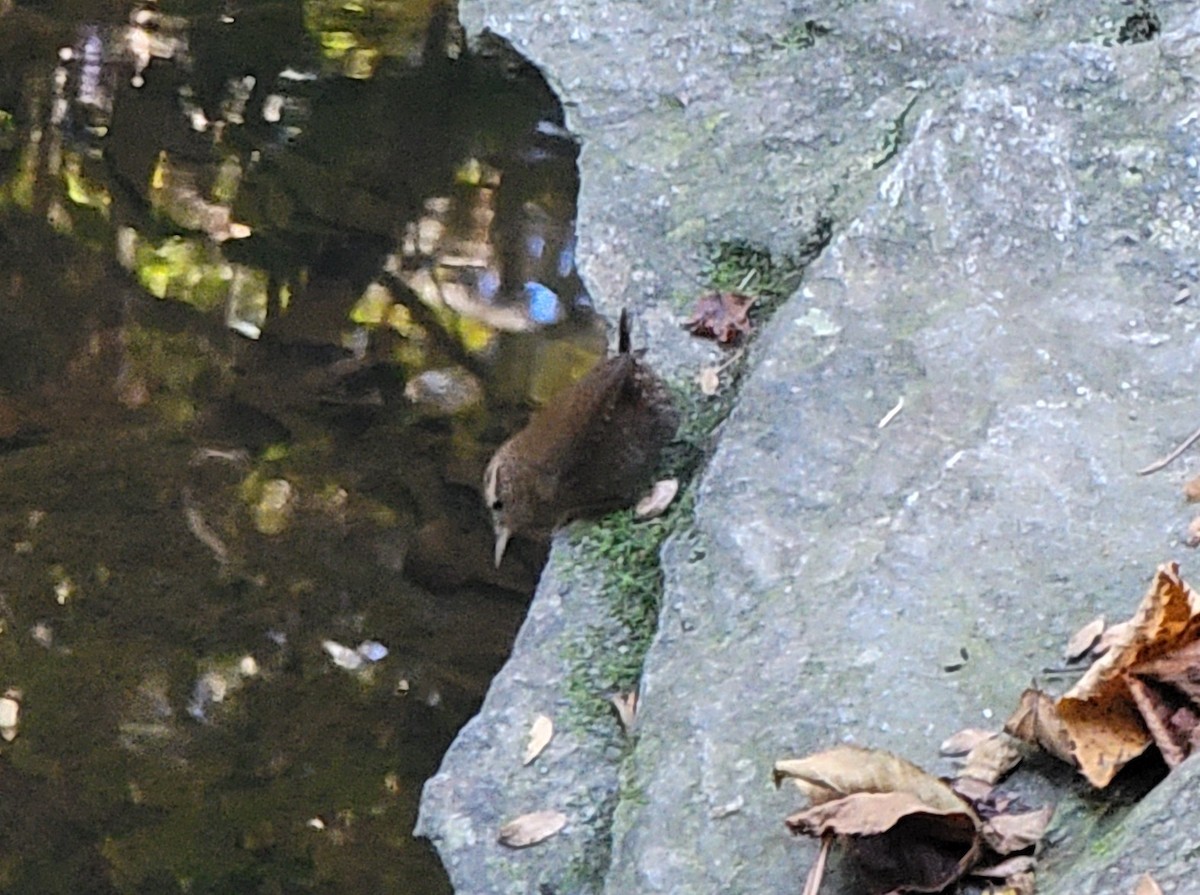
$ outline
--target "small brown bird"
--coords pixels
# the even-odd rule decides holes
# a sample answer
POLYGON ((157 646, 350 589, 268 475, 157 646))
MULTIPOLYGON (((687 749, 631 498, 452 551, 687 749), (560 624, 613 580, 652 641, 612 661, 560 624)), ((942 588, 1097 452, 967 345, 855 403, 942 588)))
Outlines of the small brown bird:
POLYGON ((491 459, 484 474, 484 498, 494 517, 496 567, 500 565, 509 538, 515 534, 546 540, 554 530, 572 519, 600 514, 633 502, 647 483, 661 451, 674 435, 680 420, 665 383, 631 350, 628 315, 621 311, 617 354, 597 364, 582 379, 555 397, 531 419, 527 426, 502 445, 491 459))

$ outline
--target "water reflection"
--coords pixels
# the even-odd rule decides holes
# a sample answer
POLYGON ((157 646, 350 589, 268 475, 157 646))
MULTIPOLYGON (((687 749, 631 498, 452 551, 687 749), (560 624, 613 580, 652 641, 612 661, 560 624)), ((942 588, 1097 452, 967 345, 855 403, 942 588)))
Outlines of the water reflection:
POLYGON ((481 467, 518 412, 591 364, 600 344, 573 261, 574 147, 547 88, 504 52, 485 59, 466 53, 450 10, 430 2, 164 4, 161 9, 101 1, 0 7, 0 693, 0 890, 19 892, 447 891, 447 883, 430 851, 410 838, 420 787, 507 652, 543 554, 531 544, 500 572, 492 568, 490 527, 477 502, 481 467))

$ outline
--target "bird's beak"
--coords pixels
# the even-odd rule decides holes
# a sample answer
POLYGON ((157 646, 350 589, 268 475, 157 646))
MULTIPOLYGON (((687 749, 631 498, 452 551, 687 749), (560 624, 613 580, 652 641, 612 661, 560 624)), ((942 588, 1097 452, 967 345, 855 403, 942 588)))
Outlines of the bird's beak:
POLYGON ((509 529, 503 526, 498 525, 495 529, 496 538, 494 559, 496 568, 500 567, 502 560, 510 535, 509 529))

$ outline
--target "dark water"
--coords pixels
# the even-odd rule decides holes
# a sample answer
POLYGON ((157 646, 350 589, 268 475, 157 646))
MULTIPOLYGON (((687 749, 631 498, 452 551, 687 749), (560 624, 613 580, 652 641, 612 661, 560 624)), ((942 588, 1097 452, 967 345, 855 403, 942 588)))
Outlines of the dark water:
POLYGON ((484 462, 527 405, 592 363, 599 345, 571 254, 576 154, 545 84, 502 50, 476 57, 465 50, 451 10, 426 2, 74 3, 0 0, 0 691, 4 740, 0 740, 0 891, 26 893, 448 892, 448 882, 429 848, 411 837, 420 787, 504 660, 544 556, 536 545, 518 544, 497 572, 477 488, 484 462), (555 324, 535 335, 531 321, 555 324))

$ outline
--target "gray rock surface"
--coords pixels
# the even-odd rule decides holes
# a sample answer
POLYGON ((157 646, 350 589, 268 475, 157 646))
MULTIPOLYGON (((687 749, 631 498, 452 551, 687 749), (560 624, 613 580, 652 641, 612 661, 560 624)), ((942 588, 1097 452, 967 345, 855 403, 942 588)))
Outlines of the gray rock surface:
MULTIPOLYGON (((616 801, 607 894, 782 892, 797 889, 814 849, 789 839, 780 821, 798 802, 770 785, 771 762, 848 741, 890 748, 938 772, 937 743, 961 727, 999 725, 1038 670, 1057 664, 1067 635, 1094 615, 1129 616, 1159 562, 1181 557, 1183 461, 1149 479, 1133 474, 1200 424, 1193 377, 1200 318, 1197 290, 1200 188, 1200 12, 1183 2, 1154 5, 1163 32, 1146 43, 1117 43, 1123 23, 1150 12, 1117 3, 927 2, 813 3, 749 10, 738 4, 489 2, 462 4, 467 28, 494 30, 547 71, 583 141, 579 255, 595 296, 639 307, 659 365, 694 371, 712 349, 685 339, 674 324, 698 280, 705 241, 742 237, 794 252, 825 217, 834 220, 834 239, 753 346, 751 371, 697 491, 694 529, 666 549, 664 611, 645 670, 636 744, 619 781, 616 735, 577 731, 528 769, 518 759, 536 706, 561 706, 561 644, 604 617, 593 575, 567 574, 572 552, 560 542, 511 662, 427 789, 419 832, 434 838, 459 893, 600 891, 601 883, 579 870, 607 852, 606 808, 616 801), (559 840, 515 856, 493 844, 498 818, 558 806, 572 819, 559 840), (903 408, 884 429, 877 424, 903 398, 903 408)), ((1084 806, 1062 816, 1041 883, 1052 893, 1126 891, 1128 874, 1154 868, 1166 890, 1188 891, 1187 863, 1171 852, 1186 836, 1157 793, 1132 812, 1103 867, 1083 844, 1102 802, 1079 801, 1066 774, 1043 791, 1084 806), (1175 836, 1138 834, 1174 824, 1175 836)), ((1194 803, 1193 769, 1165 783, 1194 803)))

